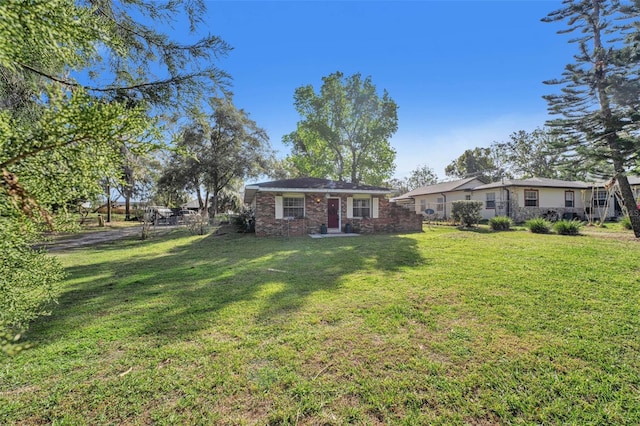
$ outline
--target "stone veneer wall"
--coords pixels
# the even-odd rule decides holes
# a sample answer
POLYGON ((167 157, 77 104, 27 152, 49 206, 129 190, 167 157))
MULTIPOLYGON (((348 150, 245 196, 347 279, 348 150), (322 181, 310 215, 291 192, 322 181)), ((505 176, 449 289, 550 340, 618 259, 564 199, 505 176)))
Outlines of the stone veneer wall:
MULTIPOLYGON (((275 193, 258 192, 256 195, 255 226, 257 236, 301 236, 321 232, 321 225, 327 223, 327 200, 324 193, 305 193, 305 218, 287 220, 287 219, 275 219, 275 193), (320 199, 320 203, 316 203, 316 199, 320 199)), ((346 223, 351 223, 355 231, 363 234, 403 232, 417 232, 422 230, 422 215, 406 209, 393 203, 383 197, 379 197, 379 218, 347 219, 347 199, 353 194, 337 194, 331 198, 341 198, 341 219, 342 232, 346 223)))

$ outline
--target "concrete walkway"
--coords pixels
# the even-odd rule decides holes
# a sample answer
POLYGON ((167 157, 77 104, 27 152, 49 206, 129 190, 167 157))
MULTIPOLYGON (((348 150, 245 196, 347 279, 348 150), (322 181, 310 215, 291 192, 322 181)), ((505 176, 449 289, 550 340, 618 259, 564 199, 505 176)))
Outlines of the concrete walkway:
POLYGON ((310 234, 308 235, 312 238, 325 238, 344 237, 359 237, 360 235, 361 234, 353 233, 328 233, 326 234, 310 234))

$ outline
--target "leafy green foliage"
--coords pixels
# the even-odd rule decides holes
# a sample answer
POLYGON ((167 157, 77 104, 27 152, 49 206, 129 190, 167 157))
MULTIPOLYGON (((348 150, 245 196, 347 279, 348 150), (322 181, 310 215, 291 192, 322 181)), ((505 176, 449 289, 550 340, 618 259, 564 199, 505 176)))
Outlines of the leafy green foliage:
POLYGON ((31 321, 40 316, 48 313, 48 304, 54 300, 60 291, 59 282, 65 276, 60 263, 54 258, 41 251, 31 249, 31 245, 36 234, 33 224, 29 221, 12 220, 6 217, 0 216, 0 278, 0 351, 11 355, 24 347, 19 340, 20 333, 26 329, 31 321))
POLYGON ((446 175, 451 177, 464 178, 472 176, 483 177, 491 181, 496 180, 502 176, 502 170, 496 164, 493 152, 491 148, 485 148, 475 147, 477 148, 467 150, 459 157, 448 165, 445 169, 446 175))
POLYGON ((511 218, 504 216, 495 216, 489 220, 489 226, 492 230, 499 231, 505 231, 510 229, 513 224, 511 218))
POLYGON ((238 110, 229 99, 214 99, 209 100, 212 112, 208 117, 194 117, 191 123, 184 127, 176 144, 178 149, 171 157, 161 179, 161 184, 170 188, 191 190, 197 193, 202 211, 207 211, 210 197, 213 205, 211 210, 215 216, 218 211, 218 207, 225 190, 231 191, 241 179, 255 177, 266 171, 273 155, 266 132, 253 121, 244 110, 238 110))
POLYGON ((562 220, 558 221, 553 224, 553 230, 557 233, 561 235, 576 235, 580 234, 580 230, 584 225, 581 221, 573 219, 575 220, 562 220))
POLYGON ((454 201, 452 204, 452 209, 451 214, 453 219, 457 222, 461 223, 465 226, 470 227, 478 224, 481 219, 480 211, 482 210, 484 204, 480 201, 472 201, 464 200, 462 201, 454 201))
POLYGON ((386 182, 385 186, 394 189, 394 196, 404 194, 417 188, 437 183, 438 178, 434 170, 426 165, 420 165, 411 171, 410 175, 401 179, 393 178, 386 182))
POLYGON ((631 220, 630 220, 628 216, 624 216, 620 221, 621 226, 625 229, 631 230, 632 228, 631 220))
POLYGON ((296 130, 283 138, 283 142, 292 147, 292 152, 288 158, 300 175, 375 185, 381 185, 390 178, 395 166, 395 152, 388 141, 397 130, 397 106, 385 90, 380 98, 370 77, 364 78, 358 73, 346 78, 340 71, 323 78, 323 84, 318 94, 311 85, 297 88, 294 95, 295 108, 303 119, 299 122, 296 130))
POLYGON ((0 160, 0 218, 2 222, 3 262, 0 307, 3 339, 13 346, 13 330, 26 328, 28 322, 44 312, 41 306, 55 297, 54 289, 61 276, 54 261, 29 246, 45 224, 52 228, 56 222, 51 212, 93 197, 102 191, 100 181, 122 182, 129 192, 133 185, 124 153, 140 154, 156 148, 160 139, 152 113, 174 112, 188 108, 185 97, 197 99, 203 94, 224 90, 226 75, 215 67, 215 59, 230 48, 216 36, 208 36, 191 45, 180 44, 161 32, 165 25, 147 25, 152 21, 167 23, 176 18, 180 10, 188 17, 194 31, 204 7, 203 0, 154 2, 47 0, 23 1, 9 0, 0 2, 0 160), (135 19, 146 19, 145 25, 135 19))
POLYGON ((521 179, 536 177, 543 178, 574 180, 585 179, 585 173, 578 173, 574 170, 567 170, 560 167, 559 160, 560 154, 555 144, 557 137, 548 129, 536 129, 530 133, 522 130, 511 134, 508 141, 493 143, 491 148, 506 177, 521 179))
POLYGON ((545 234, 550 232, 552 225, 552 223, 547 220, 543 218, 533 218, 526 221, 524 225, 528 229, 533 233, 540 234, 545 234))
POLYGON ((566 27, 558 32, 562 34, 571 33, 577 34, 569 42, 577 44, 578 54, 574 55, 574 62, 566 66, 561 78, 544 82, 560 87, 559 92, 545 96, 551 113, 560 117, 548 122, 558 137, 555 145, 563 154, 562 159, 570 168, 617 179, 625 206, 628 210, 635 236, 640 238, 640 213, 637 208, 633 192, 627 178, 627 172, 634 169, 638 162, 640 150, 640 139, 637 134, 640 129, 640 117, 637 112, 640 102, 638 96, 638 71, 640 67, 640 56, 637 52, 639 30, 637 26, 638 2, 623 3, 616 0, 583 0, 574 2, 568 2, 560 9, 549 14, 543 21, 565 23, 566 27))

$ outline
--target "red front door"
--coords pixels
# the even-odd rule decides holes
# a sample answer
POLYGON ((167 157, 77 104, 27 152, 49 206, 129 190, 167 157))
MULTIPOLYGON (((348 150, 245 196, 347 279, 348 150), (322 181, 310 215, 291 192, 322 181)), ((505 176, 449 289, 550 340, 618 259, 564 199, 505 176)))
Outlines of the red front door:
POLYGON ((328 228, 339 228, 339 199, 328 199, 327 212, 328 212, 327 225, 328 228))

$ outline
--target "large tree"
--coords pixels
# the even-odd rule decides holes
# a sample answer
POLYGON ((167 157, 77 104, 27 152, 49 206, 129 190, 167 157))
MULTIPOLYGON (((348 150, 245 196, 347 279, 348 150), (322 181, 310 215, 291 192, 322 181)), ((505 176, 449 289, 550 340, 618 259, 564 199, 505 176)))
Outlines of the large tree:
POLYGON ((272 162, 273 154, 270 148, 267 133, 254 122, 244 110, 237 109, 229 98, 211 98, 210 105, 212 112, 207 116, 196 116, 183 130, 177 144, 179 151, 174 154, 163 178, 167 182, 171 181, 197 193, 201 211, 210 211, 215 215, 219 198, 224 189, 230 190, 237 180, 256 176, 266 173, 268 165, 272 162), (210 199, 212 203, 211 210, 207 206, 210 199))
POLYGON ((213 66, 217 57, 229 49, 219 38, 208 36, 189 45, 177 43, 160 30, 180 9, 196 25, 204 4, 203 0, 161 2, 93 0, 36 0, 27 2, 11 0, 0 2, 0 154, 0 225, 3 253, 0 263, 0 336, 18 333, 39 311, 39 306, 54 297, 53 287, 60 278, 59 265, 44 260, 45 254, 30 250, 41 224, 54 225, 53 207, 101 193, 100 181, 106 178, 120 179, 122 167, 121 147, 125 145, 133 152, 146 151, 158 133, 151 130, 154 122, 148 115, 153 112, 172 112, 193 95, 217 90, 227 77, 213 66), (144 18, 146 25, 135 20, 144 18), (22 307, 20 312, 9 308, 22 307))
POLYGON ((446 175, 451 177, 464 178, 475 176, 476 177, 483 177, 489 180, 496 180, 502 176, 503 170, 496 165, 496 161, 495 152, 490 148, 485 148, 477 147, 473 149, 467 149, 463 154, 446 166, 445 171, 446 175))
POLYGON ((579 46, 572 62, 566 66, 561 78, 545 82, 561 87, 561 92, 546 96, 550 111, 560 117, 548 123, 563 139, 566 160, 587 171, 611 177, 617 181, 636 237, 640 238, 640 215, 626 173, 638 163, 640 151, 638 135, 639 115, 638 83, 640 64, 637 21, 640 12, 637 2, 630 3, 613 0, 564 1, 564 7, 549 14, 543 21, 548 22, 563 22, 567 26, 558 33, 572 33, 576 35, 569 41, 579 46), (604 162, 608 167, 600 167, 604 162))
POLYGON ((323 78, 323 83, 318 94, 311 85, 299 87, 295 92, 294 97, 295 108, 302 117, 296 130, 283 138, 284 143, 292 147, 292 152, 289 158, 302 175, 377 185, 389 179, 395 168, 395 150, 391 147, 389 139, 398 129, 397 106, 385 90, 380 97, 370 77, 363 78, 359 73, 346 78, 340 71, 323 78))
POLYGON ((490 148, 494 151, 494 156, 504 170, 505 176, 512 178, 526 178, 535 177, 577 180, 585 176, 573 168, 560 168, 559 163, 559 154, 555 143, 556 138, 549 129, 539 129, 529 132, 522 130, 512 133, 507 141, 493 143, 490 148))

